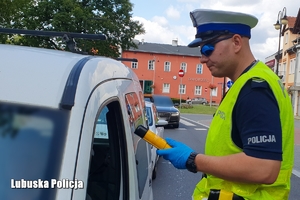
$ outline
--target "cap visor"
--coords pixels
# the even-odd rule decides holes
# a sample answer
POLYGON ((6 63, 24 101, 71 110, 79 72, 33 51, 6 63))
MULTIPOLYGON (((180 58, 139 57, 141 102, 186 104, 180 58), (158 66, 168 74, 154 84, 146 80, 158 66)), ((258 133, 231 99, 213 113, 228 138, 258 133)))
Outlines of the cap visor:
POLYGON ((192 42, 188 44, 188 47, 197 47, 201 45, 199 44, 203 41, 202 40, 201 38, 196 38, 196 39, 192 41, 192 42))
POLYGON ((188 46, 189 47, 197 47, 202 45, 206 43, 214 40, 222 35, 224 35, 224 33, 220 33, 220 34, 213 35, 209 37, 204 38, 206 39, 198 38, 197 38, 191 42, 188 46))

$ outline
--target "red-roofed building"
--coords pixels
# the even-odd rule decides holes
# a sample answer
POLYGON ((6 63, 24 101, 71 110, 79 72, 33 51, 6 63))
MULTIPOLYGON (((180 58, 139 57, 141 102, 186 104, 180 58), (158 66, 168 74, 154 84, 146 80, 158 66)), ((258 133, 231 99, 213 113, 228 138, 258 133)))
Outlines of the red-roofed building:
POLYGON ((201 97, 206 98, 208 102, 219 104, 222 98, 224 91, 224 78, 218 78, 212 77, 211 73, 205 64, 201 65, 199 56, 200 56, 199 48, 190 48, 186 46, 181 46, 177 44, 177 40, 173 40, 171 45, 165 44, 147 43, 142 41, 137 43, 138 48, 136 49, 132 48, 122 52, 122 58, 134 58, 138 60, 138 62, 122 62, 132 69, 137 75, 140 80, 140 82, 145 94, 157 94, 170 96, 172 98, 181 98, 186 100, 188 98, 201 97), (181 79, 179 73, 180 68, 184 70, 184 75, 181 79))

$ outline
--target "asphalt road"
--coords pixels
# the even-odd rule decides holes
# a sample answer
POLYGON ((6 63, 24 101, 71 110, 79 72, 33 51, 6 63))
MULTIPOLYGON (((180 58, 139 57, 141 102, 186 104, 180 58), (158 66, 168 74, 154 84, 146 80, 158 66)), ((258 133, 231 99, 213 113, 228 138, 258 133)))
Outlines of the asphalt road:
MULTIPOLYGON (((157 177, 153 182, 153 190, 154 200, 187 200, 192 199, 191 197, 196 184, 198 183, 201 178, 202 174, 200 173, 194 174, 185 170, 179 170, 174 168, 172 164, 160 157, 158 164, 157 177)), ((200 153, 204 153, 204 145, 206 136, 212 117, 213 116, 207 115, 181 114, 182 118, 181 119, 180 127, 177 129, 165 129, 164 137, 169 137, 179 141, 181 141, 188 145, 196 151, 200 153)), ((289 200, 299 200, 300 198, 300 126, 300 120, 295 120, 295 161, 293 173, 291 179, 291 190, 289 200)))

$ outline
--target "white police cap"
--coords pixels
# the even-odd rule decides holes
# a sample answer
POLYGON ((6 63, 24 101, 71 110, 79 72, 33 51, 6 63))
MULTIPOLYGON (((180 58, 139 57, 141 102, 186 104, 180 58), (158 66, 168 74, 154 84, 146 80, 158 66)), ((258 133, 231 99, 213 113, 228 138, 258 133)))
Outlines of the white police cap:
POLYGON ((197 28, 197 33, 194 40, 187 46, 192 47, 196 47, 221 35, 228 34, 237 34, 251 38, 251 31, 250 33, 251 28, 255 27, 258 22, 257 18, 251 15, 237 12, 225 11, 217 10, 201 9, 197 9, 189 13, 192 21, 193 26, 197 28))

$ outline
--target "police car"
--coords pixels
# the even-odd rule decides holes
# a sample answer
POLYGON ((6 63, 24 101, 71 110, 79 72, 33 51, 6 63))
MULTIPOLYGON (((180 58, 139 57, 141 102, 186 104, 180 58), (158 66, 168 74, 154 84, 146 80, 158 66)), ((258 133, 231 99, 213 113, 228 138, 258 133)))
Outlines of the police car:
POLYGON ((152 200, 152 174, 150 156, 150 146, 133 133, 138 124, 146 126, 145 105, 141 88, 138 78, 130 69, 117 60, 96 56, 82 55, 75 53, 38 48, 0 44, 1 63, 0 68, 0 158, 2 163, 0 167, 0 199, 70 200, 97 199, 133 199, 152 200))

